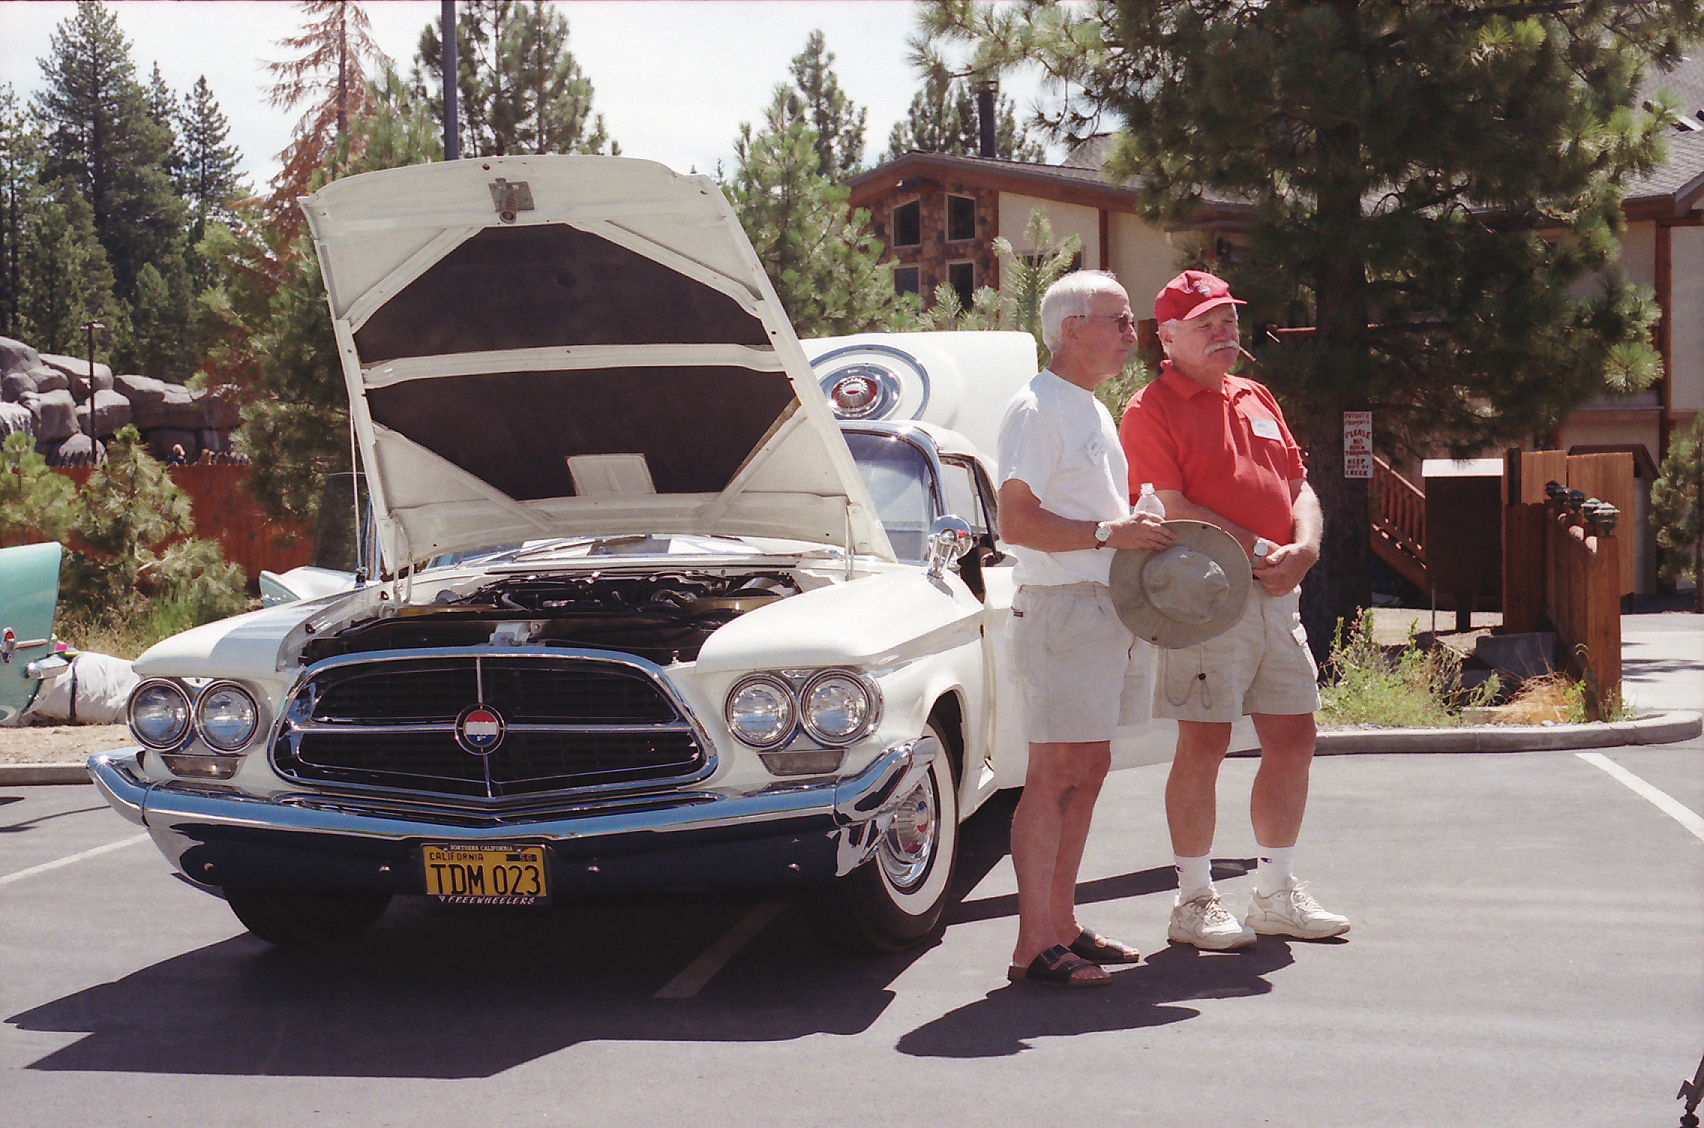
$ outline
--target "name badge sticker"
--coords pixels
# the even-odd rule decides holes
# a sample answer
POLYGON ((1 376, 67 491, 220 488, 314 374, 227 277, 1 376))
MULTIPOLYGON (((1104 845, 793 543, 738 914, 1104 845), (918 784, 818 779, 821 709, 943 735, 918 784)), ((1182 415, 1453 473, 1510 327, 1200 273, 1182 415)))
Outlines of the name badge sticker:
POLYGON ((1251 428, 1255 435, 1262 438, 1281 441, 1282 436, 1275 420, 1256 417, 1250 419, 1251 428))

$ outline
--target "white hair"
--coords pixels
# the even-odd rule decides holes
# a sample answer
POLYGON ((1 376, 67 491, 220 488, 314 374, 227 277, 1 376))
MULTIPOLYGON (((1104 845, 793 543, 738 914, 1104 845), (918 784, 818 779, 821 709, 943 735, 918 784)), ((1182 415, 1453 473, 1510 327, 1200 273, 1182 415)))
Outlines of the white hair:
POLYGON ((1104 294, 1114 294, 1128 301, 1128 294, 1112 273, 1100 270, 1078 270, 1064 276, 1050 286, 1041 300, 1039 312, 1043 341, 1050 352, 1057 352, 1062 340, 1063 322, 1070 317, 1091 315, 1094 298, 1104 294))

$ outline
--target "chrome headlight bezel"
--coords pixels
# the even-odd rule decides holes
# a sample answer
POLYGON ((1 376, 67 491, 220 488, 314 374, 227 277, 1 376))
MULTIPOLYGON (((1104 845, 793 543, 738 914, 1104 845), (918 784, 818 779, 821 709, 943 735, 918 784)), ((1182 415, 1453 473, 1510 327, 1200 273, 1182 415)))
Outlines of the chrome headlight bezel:
POLYGON ((165 678, 152 678, 142 681, 132 692, 126 704, 126 722, 134 738, 146 748, 164 752, 174 752, 184 747, 194 734, 194 705, 187 689, 177 681, 165 678), (138 719, 144 707, 150 710, 149 717, 157 717, 157 710, 167 710, 176 720, 166 729, 155 723, 150 724, 138 719))
POLYGON ((799 693, 801 725, 811 738, 826 746, 843 747, 857 741, 872 731, 879 719, 879 694, 871 682, 850 669, 828 669, 818 673, 802 686, 799 693))
POLYGON ((742 677, 730 688, 724 702, 724 719, 731 734, 743 743, 758 749, 774 748, 792 737, 797 727, 799 710, 794 690, 783 678, 771 673, 754 673, 742 677), (767 711, 759 706, 765 699, 771 704, 767 711))
POLYGON ((238 682, 223 680, 208 684, 196 698, 194 713, 195 729, 203 743, 216 753, 230 755, 238 753, 252 742, 260 729, 261 711, 259 703, 252 692, 238 682), (239 722, 242 726, 240 739, 234 739, 229 735, 215 739, 214 730, 222 721, 209 719, 209 710, 218 707, 221 700, 230 701, 233 697, 237 700, 239 709, 247 713, 246 719, 239 722))

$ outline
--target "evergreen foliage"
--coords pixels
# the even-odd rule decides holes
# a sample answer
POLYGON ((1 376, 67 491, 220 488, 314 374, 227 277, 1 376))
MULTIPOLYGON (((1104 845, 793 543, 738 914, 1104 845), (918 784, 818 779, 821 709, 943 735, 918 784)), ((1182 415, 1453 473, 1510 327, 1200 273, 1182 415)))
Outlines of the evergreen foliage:
POLYGON ((69 478, 50 469, 44 457, 35 450, 33 437, 26 432, 13 432, 0 443, 0 547, 44 541, 63 541, 75 518, 76 489, 69 478))
POLYGON ((804 50, 790 61, 793 86, 777 86, 776 97, 783 100, 786 120, 800 120, 815 133, 814 148, 818 157, 818 173, 837 183, 845 182, 860 171, 863 157, 867 109, 856 104, 844 93, 832 68, 835 56, 827 50, 825 36, 819 29, 808 35, 804 50))
MULTIPOLYGON (((849 190, 824 173, 818 135, 803 112, 809 91, 778 85, 760 128, 742 122, 735 144, 736 166, 722 186, 797 333, 801 337, 842 334, 898 326, 914 306, 895 293, 889 268, 880 262, 881 246, 868 229, 868 211, 847 209, 849 190)), ((818 75, 822 90, 839 90, 831 70, 813 71, 818 62, 827 67, 819 33, 811 35, 804 53, 792 60, 794 75, 818 75)), ((836 150, 838 160, 850 155, 844 145, 836 150)))
MULTIPOLYGON (((592 113, 593 88, 569 50, 569 22, 559 7, 536 0, 529 5, 519 0, 467 0, 457 6, 457 107, 463 156, 496 156, 529 153, 619 153, 619 147, 610 140, 601 114, 592 113)), ((443 122, 442 75, 442 28, 435 22, 422 30, 416 60, 416 96, 425 102, 436 121, 443 122)))
POLYGON ((1670 582, 1690 578, 1694 586, 1695 610, 1704 613, 1704 410, 1697 413, 1691 430, 1687 434, 1671 436, 1669 451, 1651 488, 1651 522, 1656 532, 1658 544, 1667 550, 1662 556, 1661 577, 1670 582))
POLYGON ((185 208, 172 188, 169 172, 174 138, 169 124, 156 119, 147 92, 136 79, 127 41, 110 10, 91 0, 81 0, 74 15, 60 25, 51 36, 51 54, 41 62, 46 87, 32 100, 32 108, 45 129, 45 148, 41 176, 44 181, 64 180, 83 197, 113 272, 117 298, 131 302, 141 266, 181 253, 185 208))
POLYGON ((108 447, 108 460, 96 468, 77 497, 71 529, 80 547, 72 550, 62 568, 60 598, 63 609, 86 620, 130 617, 151 594, 194 606, 198 622, 231 614, 245 606, 244 579, 239 567, 224 560, 217 543, 192 537, 194 527, 187 496, 172 481, 165 467, 150 457, 134 426, 122 427, 108 447))
POLYGON ((307 24, 299 34, 279 40, 280 47, 301 52, 293 58, 265 64, 276 78, 270 93, 270 104, 285 109, 304 107, 289 144, 279 155, 283 165, 270 183, 272 191, 268 200, 273 222, 280 226, 278 245, 288 248, 304 226, 295 201, 306 194, 315 174, 351 153, 346 143, 348 124, 366 111, 369 88, 367 68, 385 57, 372 38, 370 20, 363 6, 350 0, 304 0, 299 4, 307 24))
POLYGON ((1636 391, 1657 374, 1647 331, 1657 313, 1650 293, 1612 270, 1623 185, 1658 166, 1671 109, 1642 109, 1638 94, 1645 66, 1671 64, 1704 27, 1697 0, 1419 3, 1409 0, 1227 2, 1123 0, 1069 7, 1027 3, 999 7, 940 1, 924 8, 924 26, 938 43, 971 44, 978 70, 1035 62, 1073 93, 1052 123, 1077 136, 1105 120, 1122 126, 1105 167, 1110 180, 1137 178, 1143 218, 1175 226, 1191 221, 1206 193, 1252 205, 1246 251, 1216 266, 1250 302, 1244 322, 1312 325, 1312 335, 1278 347, 1251 333, 1259 378, 1281 396, 1310 454, 1310 479, 1326 511, 1326 543, 1304 590, 1304 618, 1317 645, 1369 598, 1366 482, 1343 476, 1342 412, 1371 409, 1386 451, 1440 443, 1461 454, 1539 433, 1590 396, 1636 391))
MULTIPOLYGON (((940 67, 930 67, 922 88, 913 97, 905 119, 892 125, 885 160, 891 161, 911 151, 980 156, 980 121, 974 84, 964 76, 955 77, 940 67)), ((995 158, 1003 160, 1034 163, 1045 160, 1045 145, 1018 122, 1014 104, 1006 95, 996 94, 995 158)))

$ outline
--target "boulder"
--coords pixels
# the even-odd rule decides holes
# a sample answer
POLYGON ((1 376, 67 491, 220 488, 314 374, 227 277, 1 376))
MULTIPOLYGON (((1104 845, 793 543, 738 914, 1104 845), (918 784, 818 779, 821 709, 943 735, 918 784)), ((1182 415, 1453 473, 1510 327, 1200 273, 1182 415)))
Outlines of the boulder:
POLYGON ((35 412, 38 422, 36 433, 39 441, 45 443, 57 443, 78 433, 76 405, 69 390, 62 389, 39 394, 39 401, 35 412))
POLYGON ((148 431, 146 437, 149 452, 156 460, 170 464, 173 445, 182 447, 184 454, 183 459, 185 463, 193 463, 199 458, 201 449, 196 432, 177 428, 156 428, 148 431))
POLYGON ((91 402, 80 403, 77 408, 78 430, 102 438, 109 438, 121 427, 131 422, 132 409, 129 401, 116 391, 108 390, 97 390, 91 402), (93 414, 93 426, 89 424, 93 414))
POLYGON ((82 466, 97 465, 107 460, 106 450, 102 444, 86 435, 74 434, 62 440, 38 442, 37 449, 46 459, 50 466, 82 466))
POLYGON ((0 402, 15 403, 23 393, 38 391, 36 381, 29 373, 9 371, 0 376, 0 402))
MULTIPOLYGON (((89 359, 56 354, 41 354, 42 363, 61 372, 69 379, 71 388, 79 401, 87 399, 91 367, 89 359)), ((93 367, 95 389, 110 390, 114 389, 114 376, 110 365, 96 362, 93 367)))
POLYGON ((40 365, 40 355, 33 347, 11 338, 0 337, 0 373, 29 370, 40 365))
POLYGON ((122 374, 115 377, 114 389, 124 395, 131 403, 134 423, 141 430, 163 427, 194 431, 207 426, 204 406, 187 387, 143 376, 122 374))
POLYGON ((197 394, 206 416, 206 427, 221 431, 227 431, 240 425, 240 414, 237 404, 238 389, 236 385, 224 384, 197 394))
POLYGON ((20 403, 7 402, 0 404, 0 440, 14 432, 22 432, 34 436, 36 429, 36 419, 34 413, 20 403))
POLYGON ((34 381, 36 391, 43 393, 69 389, 70 381, 65 373, 43 363, 27 371, 27 375, 34 381))

